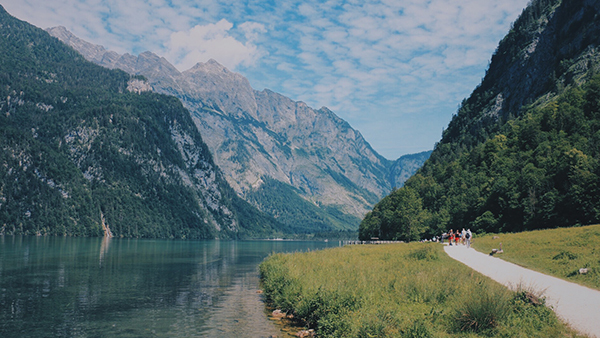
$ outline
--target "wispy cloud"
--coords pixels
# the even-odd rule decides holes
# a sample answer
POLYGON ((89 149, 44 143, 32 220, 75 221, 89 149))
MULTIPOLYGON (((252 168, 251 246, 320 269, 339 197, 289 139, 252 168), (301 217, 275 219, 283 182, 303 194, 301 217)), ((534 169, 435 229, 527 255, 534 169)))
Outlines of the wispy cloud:
POLYGON ((162 55, 182 70, 212 58, 247 77, 257 89, 268 88, 316 107, 327 106, 360 130, 367 140, 384 156, 394 158, 405 153, 431 149, 460 102, 478 83, 498 42, 507 32, 511 24, 526 5, 529 0, 395 0, 365 1, 321 0, 259 1, 242 3, 232 0, 5 0, 3 5, 13 15, 43 28, 63 25, 80 37, 119 52, 137 53, 150 50, 162 55))
POLYGON ((181 70, 185 70, 190 68, 198 62, 213 58, 229 68, 234 69, 241 64, 248 66, 253 66, 256 62, 264 53, 264 52, 251 42, 256 38, 257 34, 264 33, 265 30, 262 24, 246 22, 239 27, 247 41, 243 43, 231 36, 229 32, 232 28, 233 24, 224 18, 215 24, 197 25, 186 31, 180 31, 172 33, 168 41, 164 44, 163 51, 165 57, 170 60, 181 70))

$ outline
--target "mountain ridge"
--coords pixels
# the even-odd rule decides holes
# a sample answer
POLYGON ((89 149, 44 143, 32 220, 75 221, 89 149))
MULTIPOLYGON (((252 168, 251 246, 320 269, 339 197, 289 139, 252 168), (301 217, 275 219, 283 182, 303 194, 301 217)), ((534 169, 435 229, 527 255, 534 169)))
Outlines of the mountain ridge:
MULTIPOLYGON (((399 185, 422 164, 429 152, 412 158, 412 163, 405 158, 394 161, 387 160, 376 152, 357 130, 326 107, 315 109, 267 89, 260 91, 253 89, 245 77, 229 70, 214 60, 198 64, 181 73, 163 58, 151 52, 141 53, 137 58, 128 54, 120 55, 84 41, 74 36, 63 27, 47 29, 54 36, 71 45, 88 59, 109 68, 119 68, 135 75, 143 75, 156 92, 177 96, 190 111, 201 134, 211 150, 217 164, 227 175, 227 179, 238 195, 259 207, 267 202, 261 200, 278 197, 258 191, 265 182, 272 179, 290 186, 303 200, 307 209, 312 205, 325 211, 311 221, 319 230, 334 229, 355 229, 361 219, 377 200, 399 185)), ((273 216, 280 215, 287 207, 272 211, 273 216)))
POLYGON ((240 199, 227 184, 191 119, 189 113, 176 98, 149 92, 138 84, 143 80, 119 70, 110 70, 87 61, 80 54, 40 29, 12 17, 0 5, 0 98, 0 234, 93 236, 112 235, 119 237, 186 238, 246 238, 272 235, 281 231, 282 225, 240 199))

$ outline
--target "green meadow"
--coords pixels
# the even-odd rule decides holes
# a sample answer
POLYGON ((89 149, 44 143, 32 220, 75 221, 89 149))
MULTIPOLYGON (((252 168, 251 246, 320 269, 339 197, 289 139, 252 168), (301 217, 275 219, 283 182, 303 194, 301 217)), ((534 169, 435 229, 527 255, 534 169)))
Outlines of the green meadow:
POLYGON ((495 234, 490 234, 474 238, 472 246, 477 250, 486 253, 499 248, 502 242, 503 253, 496 256, 530 269, 544 273, 596 289, 600 290, 600 225, 587 226, 533 231, 517 233, 495 234), (578 273, 581 268, 587 269, 587 273, 583 274, 578 273))
POLYGON ((278 254, 271 255, 260 266, 262 285, 267 301, 272 307, 291 314, 301 325, 314 329, 319 337, 511 337, 581 337, 561 323, 552 311, 543 305, 544 300, 536 297, 536 290, 525 290, 511 291, 450 258, 444 253, 442 245, 435 243, 411 243, 405 244, 371 245, 354 245, 306 253, 278 254))

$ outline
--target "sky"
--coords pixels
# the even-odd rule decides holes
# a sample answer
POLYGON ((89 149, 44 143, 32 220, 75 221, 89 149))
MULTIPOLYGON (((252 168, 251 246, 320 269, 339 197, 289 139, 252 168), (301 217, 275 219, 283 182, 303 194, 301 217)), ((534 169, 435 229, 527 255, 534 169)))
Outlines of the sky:
POLYGON ((82 39, 120 53, 139 54, 148 50, 164 57, 182 72, 198 63, 214 59, 228 68, 245 76, 256 90, 269 89, 317 109, 326 106, 360 132, 377 152, 392 161, 404 155, 433 149, 461 103, 481 81, 499 42, 530 0, 257 0, 253 1, 213 0, 1 0, 1 4, 11 15, 41 28, 63 26, 82 39))

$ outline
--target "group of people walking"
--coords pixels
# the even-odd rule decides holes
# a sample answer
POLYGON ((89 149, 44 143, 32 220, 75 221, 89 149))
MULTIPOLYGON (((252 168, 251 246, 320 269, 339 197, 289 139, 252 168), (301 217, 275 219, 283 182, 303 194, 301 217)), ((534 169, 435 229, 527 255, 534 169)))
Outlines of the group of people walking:
POLYGON ((449 245, 457 245, 459 244, 466 245, 468 249, 470 246, 472 235, 471 230, 469 229, 465 230, 463 227, 462 231, 456 230, 456 232, 455 232, 451 229, 447 235, 447 237, 449 241, 449 245))

